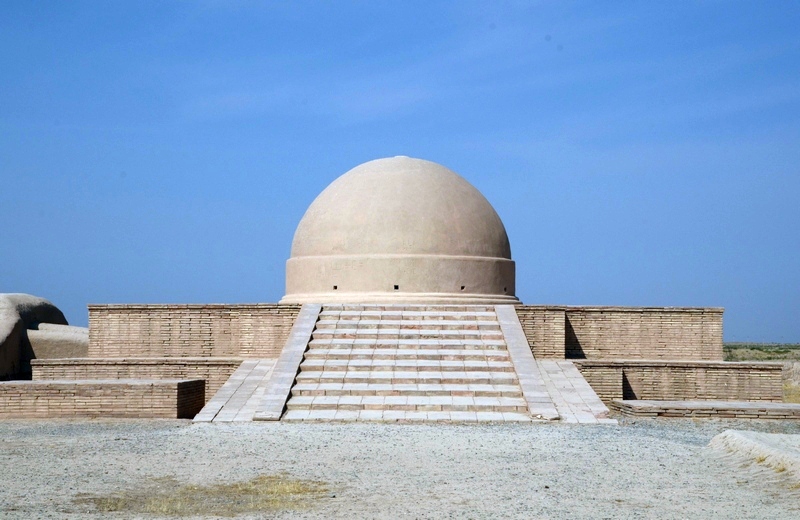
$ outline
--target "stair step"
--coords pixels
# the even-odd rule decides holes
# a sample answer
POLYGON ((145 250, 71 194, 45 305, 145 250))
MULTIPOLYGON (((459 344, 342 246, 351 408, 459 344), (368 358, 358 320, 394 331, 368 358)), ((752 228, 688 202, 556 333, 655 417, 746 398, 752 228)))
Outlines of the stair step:
POLYGON ((445 329, 452 328, 465 328, 495 330, 499 330, 499 323, 493 320, 419 320, 415 319, 397 320, 361 319, 355 318, 335 319, 320 319, 315 326, 319 329, 352 328, 399 328, 403 329, 412 327, 445 329))
POLYGON ((311 348, 319 347, 336 348, 340 346, 347 348, 354 346, 369 346, 377 349, 386 348, 438 348, 467 349, 472 348, 483 349, 492 348, 505 350, 505 342, 501 339, 435 339, 423 338, 419 339, 397 338, 337 338, 329 336, 328 337, 312 339, 309 344, 311 348))
POLYGON ((373 395, 438 396, 505 397, 523 397, 518 385, 472 384, 393 384, 341 383, 309 383, 297 383, 292 389, 292 395, 314 396, 321 395, 357 395, 364 396, 373 395))
POLYGON ((451 412, 443 411, 423 412, 417 411, 347 410, 288 410, 283 419, 288 422, 299 421, 338 421, 347 422, 351 421, 368 422, 393 422, 412 423, 443 422, 465 423, 486 422, 533 422, 532 418, 527 413, 505 412, 451 412))
POLYGON ((397 384, 418 384, 422 383, 435 384, 485 384, 506 385, 517 384, 516 375, 512 372, 480 372, 400 371, 302 371, 297 375, 296 382, 341 383, 397 384))
POLYGON ((384 303, 330 303, 323 306, 323 310, 390 310, 403 310, 407 311, 416 310, 426 310, 443 311, 458 310, 462 311, 467 310, 493 310, 495 306, 487 304, 460 304, 456 303, 444 304, 437 304, 415 303, 406 304, 384 303))
POLYGON ((388 410, 411 411, 469 411, 526 412, 527 404, 523 398, 515 397, 474 397, 452 396, 297 396, 290 399, 287 404, 287 410, 388 410))
POLYGON ((448 360, 509 360, 508 354, 505 350, 493 349, 471 349, 467 350, 443 349, 395 349, 337 348, 333 349, 319 348, 311 348, 305 354, 305 359, 373 359, 377 360, 388 359, 448 360))
POLYGON ((434 320, 439 319, 462 320, 489 320, 496 321, 496 313, 488 311, 415 311, 393 310, 369 310, 329 311, 323 310, 320 314, 320 319, 330 319, 360 317, 396 319, 434 320))
POLYGON ((464 360, 453 361, 447 360, 385 359, 380 360, 370 359, 306 359, 300 366, 300 372, 307 371, 410 371, 473 372, 513 372, 515 367, 508 361, 464 360))
POLYGON ((473 338, 479 338, 496 339, 503 336, 500 330, 472 329, 446 329, 438 330, 428 328, 424 329, 402 328, 348 328, 348 329, 337 327, 338 328, 320 329, 315 329, 312 336, 314 338, 334 335, 340 337, 395 337, 412 338, 419 337, 442 338, 457 338, 462 336, 473 338))

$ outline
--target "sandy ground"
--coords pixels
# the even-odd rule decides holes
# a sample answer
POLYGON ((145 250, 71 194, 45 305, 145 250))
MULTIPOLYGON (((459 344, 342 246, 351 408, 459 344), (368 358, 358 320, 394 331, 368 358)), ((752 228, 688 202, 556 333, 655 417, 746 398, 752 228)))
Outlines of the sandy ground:
POLYGON ((775 471, 756 468, 708 447, 711 437, 729 428, 780 433, 800 433, 800 425, 787 422, 738 422, 675 420, 646 420, 614 426, 588 426, 555 424, 467 425, 295 424, 280 423, 194 424, 184 421, 37 421, 0 423, 0 518, 132 518, 131 513, 97 514, 89 506, 72 502, 80 493, 105 494, 152 485, 153 478, 174 477, 183 482, 216 483, 250 479, 263 474, 287 473, 290 477, 327 481, 331 494, 311 500, 307 509, 253 514, 245 518, 763 518, 800 518, 800 491, 775 471))

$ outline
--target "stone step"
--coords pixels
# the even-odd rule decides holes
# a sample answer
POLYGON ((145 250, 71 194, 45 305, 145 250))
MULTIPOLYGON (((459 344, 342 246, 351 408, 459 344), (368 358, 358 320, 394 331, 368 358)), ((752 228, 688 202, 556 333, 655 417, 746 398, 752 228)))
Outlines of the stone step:
POLYGON ((346 328, 416 328, 451 329, 456 328, 490 330, 499 330, 499 324, 493 320, 450 320, 444 319, 440 320, 392 319, 387 320, 373 319, 345 318, 347 319, 321 319, 316 324, 317 329, 346 328))
POLYGON ((290 399, 287 404, 287 410, 374 410, 423 411, 471 411, 518 412, 523 413, 527 411, 527 402, 521 397, 475 397, 453 396, 350 396, 297 396, 290 399))
POLYGON ((307 371, 404 371, 479 372, 514 372, 514 368, 510 361, 464 360, 428 360, 406 359, 312 359, 304 360, 300 367, 300 372, 307 371))
POLYGON ((355 395, 366 396, 370 395, 387 396, 395 395, 416 396, 461 396, 484 397, 523 397, 519 385, 471 384, 393 384, 341 383, 309 383, 297 383, 292 389, 292 395, 314 396, 321 395, 355 395))
POLYGON ((608 419, 609 410, 597 395, 572 362, 567 360, 545 360, 536 362, 548 393, 557 410, 562 421, 576 423, 617 423, 614 419, 608 419))
POLYGON ((448 360, 509 360, 508 354, 505 350, 495 349, 400 349, 335 348, 331 349, 321 348, 311 348, 305 354, 305 359, 373 359, 377 360, 388 359, 448 360))
POLYGON ((334 329, 315 329, 312 335, 313 339, 333 336, 343 338, 399 338, 410 339, 414 338, 443 339, 452 339, 464 337, 472 339, 498 339, 503 337, 500 330, 459 329, 439 330, 432 329, 390 328, 351 328, 347 329, 338 327, 334 329))
POLYGON ((419 411, 377 410, 288 410, 282 419, 288 422, 309 421, 332 422, 330 421, 347 422, 355 421, 364 422, 434 423, 448 422, 455 423, 504 422, 531 422, 535 421, 526 413, 508 412, 489 412, 485 411, 473 412, 457 412, 443 411, 423 412, 419 411))
POLYGON ((337 338, 329 336, 328 337, 312 339, 309 344, 309 348, 350 348, 354 346, 361 347, 369 347, 379 349, 386 348, 395 349, 399 348, 410 349, 418 348, 427 349, 433 348, 442 349, 447 348, 458 349, 498 349, 505 350, 505 341, 501 339, 435 339, 423 338, 419 339, 397 338, 393 339, 387 338, 337 338))
POLYGON ((315 382, 320 383, 357 383, 380 384, 477 384, 510 385, 517 384, 517 379, 514 372, 471 372, 463 371, 459 372, 425 371, 301 371, 296 378, 297 383, 315 382))
POLYGON ((327 311, 323 310, 320 314, 320 319, 332 319, 360 317, 375 319, 401 319, 434 320, 444 319, 455 320, 496 320, 496 316, 494 312, 486 311, 413 311, 391 310, 382 311, 378 310, 350 311, 327 311))
POLYGON ((355 310, 360 311, 389 310, 387 311, 409 311, 450 312, 489 312, 494 310, 494 306, 484 305, 455 305, 441 304, 437 305, 421 304, 385 304, 375 303, 373 304, 366 303, 362 304, 325 304, 322 312, 351 311, 355 310))
POLYGON ((193 422, 227 422, 252 421, 263 396, 276 361, 272 359, 250 359, 244 361, 195 418, 193 422))

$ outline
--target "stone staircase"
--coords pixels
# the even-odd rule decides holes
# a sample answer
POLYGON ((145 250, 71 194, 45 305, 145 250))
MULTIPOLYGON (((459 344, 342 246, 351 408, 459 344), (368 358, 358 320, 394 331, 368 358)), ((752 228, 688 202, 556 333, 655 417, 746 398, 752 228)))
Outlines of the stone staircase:
POLYGON ((288 401, 283 419, 289 421, 314 420, 433 421, 531 421, 528 404, 524 396, 493 306, 423 306, 325 305, 321 311, 288 401))
POLYGON ((248 422, 252 421, 269 383, 276 360, 270 359, 250 359, 244 361, 194 418, 194 422, 248 422))

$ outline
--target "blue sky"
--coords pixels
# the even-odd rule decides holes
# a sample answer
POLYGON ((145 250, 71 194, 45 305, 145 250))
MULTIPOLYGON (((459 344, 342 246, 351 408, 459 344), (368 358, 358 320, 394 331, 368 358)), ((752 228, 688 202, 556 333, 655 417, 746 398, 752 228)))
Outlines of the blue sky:
POLYGON ((284 267, 295 227, 313 198, 338 175, 369 159, 402 154, 437 161, 460 173, 484 193, 506 224, 517 266, 517 294, 525 303, 725 307, 725 340, 800 342, 800 2, 224 2, 6 2, 0 8, 0 292, 27 292, 47 297, 63 309, 72 324, 86 325, 86 303, 133 302, 274 302, 283 295, 284 267))

